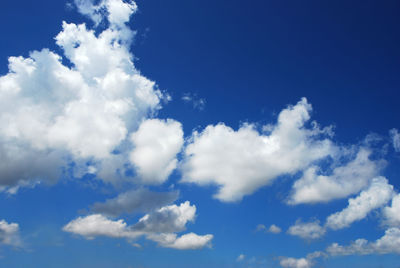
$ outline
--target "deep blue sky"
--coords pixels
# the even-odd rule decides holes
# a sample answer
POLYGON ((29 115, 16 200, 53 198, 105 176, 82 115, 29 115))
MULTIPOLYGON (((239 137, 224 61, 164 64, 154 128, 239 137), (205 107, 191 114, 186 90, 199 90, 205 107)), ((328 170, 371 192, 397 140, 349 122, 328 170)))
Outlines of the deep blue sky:
MULTIPOLYGON (((222 122, 236 130, 244 122, 263 124, 275 122, 278 113, 289 104, 295 104, 304 96, 313 106, 312 119, 324 126, 335 125, 334 140, 340 144, 359 144, 369 133, 377 133, 388 146, 387 167, 383 172, 396 189, 400 188, 400 154, 393 151, 388 133, 391 128, 400 129, 400 31, 400 1, 250 1, 138 0, 139 12, 133 16, 129 24, 137 33, 132 49, 136 66, 142 74, 156 82, 161 90, 166 90, 174 99, 159 112, 158 117, 175 119, 181 122, 186 136, 190 136, 193 129, 202 129, 207 125, 222 122), (206 100, 203 111, 196 109, 180 100, 186 92, 206 100)), ((104 190, 104 186, 91 186, 90 178, 82 183, 69 180, 54 185, 23 189, 15 195, 0 194, 0 219, 19 223, 22 236, 30 248, 16 250, 6 247, 0 247, 0 267, 230 267, 279 267, 278 256, 302 257, 316 250, 322 250, 334 241, 347 245, 350 241, 362 237, 373 241, 382 236, 383 232, 374 216, 353 224, 351 228, 327 233, 324 238, 313 242, 307 242, 286 234, 286 230, 299 218, 306 220, 313 218, 323 219, 347 205, 347 198, 327 204, 288 206, 283 202, 294 180, 287 178, 281 183, 265 187, 238 203, 226 204, 212 198, 215 188, 183 184, 179 186, 181 193, 179 201, 189 200, 197 206, 198 216, 195 223, 190 225, 190 230, 197 233, 210 233, 214 235, 213 248, 196 251, 179 251, 157 247, 154 243, 143 241, 143 249, 137 249, 122 239, 101 238, 86 240, 61 231, 61 227, 95 202, 105 200, 116 192, 104 190), (278 235, 255 232, 257 224, 276 224, 284 230, 278 235), (235 262, 238 254, 246 254, 246 262, 235 262)), ((0 6, 0 75, 8 73, 7 60, 9 56, 28 56, 30 51, 48 47, 61 55, 61 50, 55 45, 54 38, 61 29, 61 21, 80 23, 88 21, 63 1, 27 0, 14 1, 3 0, 0 6)), ((399 255, 353 256, 322 259, 317 267, 374 267, 397 268, 400 261, 399 255)), ((175 171, 169 181, 178 182, 180 174, 175 171)), ((131 223, 138 219, 136 215, 126 219, 131 223)), ((161 187, 168 189, 170 183, 161 187)))

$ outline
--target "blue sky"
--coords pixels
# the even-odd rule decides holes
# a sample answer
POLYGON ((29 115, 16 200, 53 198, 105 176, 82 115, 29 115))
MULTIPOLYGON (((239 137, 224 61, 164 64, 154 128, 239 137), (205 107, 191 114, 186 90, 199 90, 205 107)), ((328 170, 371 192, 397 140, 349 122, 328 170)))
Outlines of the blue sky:
POLYGON ((397 268, 400 261, 400 190, 399 78, 399 3, 392 1, 301 1, 182 1, 128 1, 116 0, 88 1, 23 1, 4 1, 0 10, 0 160, 0 267, 275 267, 298 268, 321 267, 374 267, 397 268))

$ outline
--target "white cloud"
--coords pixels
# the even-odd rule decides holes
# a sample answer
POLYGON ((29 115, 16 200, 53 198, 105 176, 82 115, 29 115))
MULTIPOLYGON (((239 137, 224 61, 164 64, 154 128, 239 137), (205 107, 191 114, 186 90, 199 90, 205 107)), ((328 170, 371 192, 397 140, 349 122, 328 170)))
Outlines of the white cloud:
POLYGON ((383 165, 383 161, 374 161, 369 159, 371 152, 365 148, 360 148, 356 156, 352 161, 348 162, 344 165, 334 168, 331 175, 326 175, 318 174, 320 169, 316 166, 311 167, 304 172, 303 177, 296 181, 293 186, 292 194, 288 203, 291 204, 309 203, 326 202, 336 199, 343 198, 356 193, 368 186, 371 180, 378 175, 383 165))
POLYGON ((333 256, 340 255, 356 255, 379 254, 400 254, 400 229, 396 228, 391 228, 386 230, 384 236, 373 242, 369 242, 368 240, 364 239, 358 239, 347 246, 343 246, 338 244, 339 243, 334 243, 327 248, 327 252, 333 256))
POLYGON ((130 230, 124 220, 111 220, 100 214, 94 214, 84 217, 80 217, 70 222, 62 228, 64 231, 74 233, 83 236, 88 239, 93 239, 98 236, 104 236, 116 238, 136 238, 141 234, 130 230))
POLYGON ((400 134, 397 129, 392 129, 391 128, 390 133, 392 139, 392 143, 394 148, 396 152, 400 152, 400 134))
POLYGON ((354 222, 363 219, 373 210, 381 207, 385 205, 394 196, 393 188, 384 177, 377 177, 372 180, 371 185, 367 189, 362 191, 357 197, 349 199, 347 207, 341 211, 330 215, 327 219, 326 226, 331 229, 336 230, 348 227, 354 222))
POLYGON ((183 144, 183 136, 182 125, 177 121, 169 119, 165 120, 153 119, 148 119, 142 123, 137 131, 131 135, 131 140, 135 147, 130 156, 130 160, 137 168, 138 175, 143 183, 150 184, 158 184, 163 183, 177 166, 177 161, 176 156, 180 151, 183 144))
POLYGON ((37 181, 54 182, 60 175, 60 168, 68 165, 67 161, 74 161, 78 166, 90 160, 94 162, 96 168, 105 181, 112 182, 118 177, 113 174, 127 163, 130 146, 126 146, 130 134, 135 131, 142 120, 160 107, 160 102, 163 96, 154 83, 142 75, 135 67, 133 61, 134 56, 129 52, 133 32, 125 25, 136 10, 136 4, 132 1, 128 2, 120 0, 101 0, 96 6, 90 1, 76 1, 78 11, 94 20, 97 24, 104 20, 110 24, 104 30, 97 33, 85 25, 63 22, 62 31, 54 38, 70 64, 64 65, 62 56, 46 49, 31 52, 29 57, 9 57, 9 72, 0 78, 0 154, 4 160, 0 165, 0 189, 14 191, 20 186, 34 185, 37 181))
POLYGON ((158 209, 173 202, 177 199, 179 195, 179 191, 167 192, 154 192, 147 190, 149 189, 141 188, 136 190, 131 190, 120 194, 116 197, 111 199, 106 200, 104 203, 96 203, 92 206, 92 210, 96 213, 98 213, 110 216, 117 216, 124 213, 145 212, 149 212, 153 210, 158 209))
POLYGON ((97 25, 106 17, 112 28, 113 27, 123 27, 128 22, 131 15, 137 10, 137 4, 133 1, 129 1, 125 2, 120 0, 102 0, 95 4, 93 0, 75 0, 75 3, 80 13, 85 15, 92 19, 95 24, 97 25))
POLYGON ((213 239, 213 235, 209 234, 205 235, 198 235, 194 233, 188 233, 183 235, 179 237, 175 234, 169 233, 164 234, 152 234, 146 237, 156 242, 162 247, 178 249, 183 250, 192 249, 192 250, 196 249, 200 249, 206 247, 211 247, 211 240, 213 239))
POLYGON ((229 202, 241 200, 243 196, 251 194, 259 188, 272 183, 278 176, 295 173, 305 168, 315 161, 336 153, 335 148, 330 140, 320 137, 327 134, 327 130, 321 130, 314 124, 312 128, 306 128, 305 124, 310 118, 311 105, 304 98, 295 105, 283 110, 279 115, 277 124, 269 127, 273 131, 268 135, 259 133, 252 124, 243 125, 236 131, 221 123, 217 125, 209 125, 201 132, 194 132, 190 144, 186 147, 182 171, 183 175, 182 182, 189 182, 201 185, 215 184, 219 187, 218 193, 213 197, 225 202, 229 202))
POLYGON ((200 98, 196 95, 198 94, 186 93, 184 93, 181 99, 186 103, 192 103, 194 109, 203 110, 204 110, 206 104, 206 100, 204 98, 200 98))
POLYGON ((190 201, 186 201, 178 206, 176 205, 172 205, 163 207, 142 217, 132 228, 134 230, 150 233, 155 232, 167 233, 178 232, 185 230, 187 221, 193 222, 195 218, 196 209, 196 205, 190 205, 190 201))
POLYGON ((297 236, 304 239, 308 240, 313 239, 317 239, 321 237, 325 234, 326 230, 323 226, 321 226, 319 221, 305 222, 300 221, 302 220, 297 220, 295 224, 288 229, 287 233, 291 235, 297 236))
POLYGON ((305 258, 300 258, 282 257, 280 261, 280 263, 281 267, 288 268, 309 268, 313 266, 312 261, 305 258))
POLYGON ((391 206, 388 206, 383 209, 383 213, 384 219, 383 218, 384 224, 395 227, 400 227, 400 194, 398 194, 394 196, 391 203, 391 206))
POLYGON ((237 257, 236 261, 240 262, 244 260, 246 256, 244 254, 241 254, 237 257))
POLYGON ((20 247, 22 245, 20 236, 19 231, 19 225, 16 223, 8 223, 4 220, 0 220, 0 244, 12 246, 16 247, 20 247))
POLYGON ((112 220, 100 214, 95 214, 84 217, 79 217, 63 227, 64 231, 80 235, 88 239, 93 239, 98 236, 103 236, 115 238, 125 238, 129 240, 133 240, 144 235, 147 239, 157 242, 159 246, 164 247, 178 249, 199 249, 207 246, 211 247, 211 241, 214 236, 210 234, 204 235, 198 235, 194 233, 189 233, 179 236, 175 233, 185 230, 187 222, 193 222, 195 218, 196 208, 194 205, 190 205, 189 200, 177 206, 177 205, 166 206, 145 215, 135 224, 129 225, 123 220, 112 220))
POLYGON ((273 224, 268 228, 268 232, 276 234, 280 233, 282 231, 281 228, 274 224, 273 224))
POLYGON ((326 255, 325 253, 320 251, 316 251, 307 255, 305 258, 300 258, 284 257, 280 257, 280 263, 281 267, 288 268, 309 268, 315 265, 314 259, 322 257, 325 257, 326 255))

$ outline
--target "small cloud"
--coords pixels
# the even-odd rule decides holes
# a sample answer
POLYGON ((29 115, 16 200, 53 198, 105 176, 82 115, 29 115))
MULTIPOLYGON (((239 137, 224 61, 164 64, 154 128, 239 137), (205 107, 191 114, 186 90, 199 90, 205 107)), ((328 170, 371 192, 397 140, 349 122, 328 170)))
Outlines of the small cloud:
POLYGON ((258 224, 256 228, 256 230, 257 232, 262 231, 266 231, 266 226, 263 224, 258 224))
POLYGON ((275 234, 279 234, 281 232, 281 228, 274 224, 273 224, 269 227, 268 232, 275 234))
POLYGON ((237 260, 236 258, 237 262, 240 262, 244 260, 246 256, 244 254, 240 254, 237 258, 237 260))
POLYGON ((184 93, 181 99, 186 103, 192 103, 194 109, 200 110, 204 110, 206 102, 207 101, 203 98, 200 98, 196 95, 198 94, 190 93, 184 93))
POLYGON ((273 224, 268 228, 263 224, 258 224, 256 228, 256 232, 260 232, 261 231, 267 233, 267 232, 270 233, 277 234, 281 232, 282 231, 281 228, 274 224, 273 224))
POLYGON ((389 131, 391 137, 393 146, 396 152, 400 152, 400 134, 397 129, 391 129, 390 132, 389 131))

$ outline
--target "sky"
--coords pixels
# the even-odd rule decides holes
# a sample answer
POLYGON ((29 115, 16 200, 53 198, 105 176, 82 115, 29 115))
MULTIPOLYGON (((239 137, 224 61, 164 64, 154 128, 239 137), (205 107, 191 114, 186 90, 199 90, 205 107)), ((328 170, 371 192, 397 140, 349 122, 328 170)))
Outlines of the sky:
POLYGON ((119 0, 5 1, 0 5, 0 217, 0 267, 116 267, 120 268, 197 267, 281 267, 285 268, 336 267, 400 268, 400 105, 399 2, 395 1, 191 1, 119 0))

